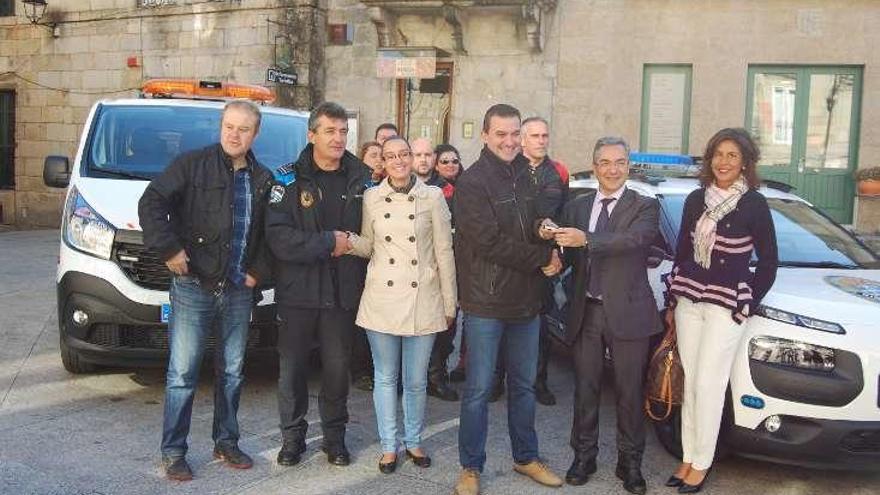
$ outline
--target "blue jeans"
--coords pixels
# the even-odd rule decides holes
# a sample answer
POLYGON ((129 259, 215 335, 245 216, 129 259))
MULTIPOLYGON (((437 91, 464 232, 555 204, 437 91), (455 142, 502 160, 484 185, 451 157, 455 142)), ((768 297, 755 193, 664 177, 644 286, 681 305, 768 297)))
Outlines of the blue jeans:
POLYGON ((212 437, 215 443, 232 446, 237 444, 239 437, 237 414, 243 377, 242 370, 245 354, 252 301, 252 289, 229 285, 216 293, 202 288, 197 278, 189 276, 175 276, 170 291, 172 310, 169 323, 170 343, 170 357, 167 370, 161 453, 167 458, 183 457, 187 451, 187 438, 190 428, 193 401, 207 338, 216 331, 214 414, 212 437))
POLYGON ((461 467, 482 472, 486 459, 485 448, 488 424, 488 398, 491 392, 498 353, 502 352, 505 360, 508 390, 507 408, 509 433, 514 461, 521 464, 530 462, 538 458, 538 443, 535 428, 535 399, 534 386, 537 369, 540 324, 537 316, 527 320, 503 320, 464 313, 463 328, 468 347, 466 359, 466 381, 461 406, 459 437, 459 454, 461 467))
POLYGON ((420 447, 425 413, 428 364, 436 334, 417 336, 398 336, 367 330, 367 334, 373 358, 374 370, 374 388, 373 395, 382 452, 397 452, 397 398, 398 370, 402 368, 403 378, 404 448, 415 449, 420 447))

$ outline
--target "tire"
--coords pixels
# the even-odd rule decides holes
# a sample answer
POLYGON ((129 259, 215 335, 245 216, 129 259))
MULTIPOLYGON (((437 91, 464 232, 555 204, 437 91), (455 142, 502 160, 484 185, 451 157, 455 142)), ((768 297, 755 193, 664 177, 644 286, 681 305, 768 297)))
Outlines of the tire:
POLYGON ((680 460, 682 458, 681 435, 681 412, 680 407, 675 406, 667 419, 663 421, 653 423, 656 436, 658 440, 667 452, 671 455, 680 460))
MULTIPOLYGON (((658 440, 667 452, 679 460, 682 458, 681 433, 681 411, 680 406, 675 406, 667 419, 661 422, 654 422, 655 433, 658 440)), ((733 426, 733 415, 731 393, 730 388, 728 387, 716 449, 714 458, 716 462, 728 458, 731 454, 731 450, 724 444, 723 439, 725 435, 725 429, 733 426)))

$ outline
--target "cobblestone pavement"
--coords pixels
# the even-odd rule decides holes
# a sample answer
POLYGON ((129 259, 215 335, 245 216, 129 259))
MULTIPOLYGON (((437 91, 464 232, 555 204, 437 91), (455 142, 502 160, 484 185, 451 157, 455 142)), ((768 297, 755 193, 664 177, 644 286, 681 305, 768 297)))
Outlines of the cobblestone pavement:
MULTIPOLYGON (((211 459, 211 431, 212 409, 210 376, 206 373, 195 402, 189 457, 197 479, 188 483, 170 483, 162 478, 158 465, 164 375, 158 370, 113 369, 90 375, 75 376, 66 373, 60 364, 55 310, 54 275, 58 247, 57 231, 0 232, 0 469, 0 494, 353 494, 449 494, 458 472, 457 458, 458 404, 429 399, 425 446, 436 462, 426 471, 406 462, 390 477, 377 472, 378 449, 371 395, 353 390, 350 401, 351 420, 347 439, 356 461, 347 469, 329 466, 319 452, 320 430, 312 427, 303 464, 287 469, 273 463, 279 444, 275 391, 275 371, 270 363, 249 363, 241 404, 242 448, 255 455, 255 468, 245 471, 231 470, 211 459)), ((705 493, 714 494, 875 494, 880 492, 880 474, 819 471, 732 458, 717 463, 705 493)), ((598 472, 585 487, 541 488, 511 471, 504 400, 490 406, 489 462, 484 477, 484 494, 625 494, 615 476, 613 400, 609 391, 604 398, 601 423, 600 466, 598 472)), ((561 401, 556 407, 538 406, 537 424, 543 457, 561 474, 572 459, 567 443, 571 417, 571 371, 564 358, 558 356, 551 369, 551 385, 561 401)), ((677 462, 650 435, 643 468, 652 494, 675 493, 661 485, 677 462)), ((316 419, 315 388, 309 420, 316 419)))

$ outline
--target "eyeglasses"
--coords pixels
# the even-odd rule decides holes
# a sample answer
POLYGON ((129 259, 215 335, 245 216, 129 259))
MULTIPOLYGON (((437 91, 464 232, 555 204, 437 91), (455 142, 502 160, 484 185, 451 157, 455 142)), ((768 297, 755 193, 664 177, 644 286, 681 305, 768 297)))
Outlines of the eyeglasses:
POLYGON ((412 152, 408 150, 404 150, 396 154, 392 153, 386 153, 382 155, 383 160, 387 161, 391 161, 397 159, 403 160, 408 158, 412 156, 412 152))
POLYGON ((439 160, 439 163, 444 165, 449 164, 453 164, 458 165, 460 162, 460 160, 456 158, 454 159, 450 159, 442 160, 444 159, 439 160))

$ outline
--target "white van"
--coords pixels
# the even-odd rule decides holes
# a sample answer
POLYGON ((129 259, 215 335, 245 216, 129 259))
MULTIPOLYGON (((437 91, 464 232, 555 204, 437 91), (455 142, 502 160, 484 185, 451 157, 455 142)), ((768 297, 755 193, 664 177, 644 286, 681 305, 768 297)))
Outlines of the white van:
MULTIPOLYGON (((272 98, 266 88, 195 81, 152 81, 145 86, 144 98, 99 101, 93 106, 86 121, 74 162, 63 156, 48 156, 44 166, 44 182, 51 187, 68 188, 62 215, 60 254, 57 276, 57 300, 61 356, 64 368, 73 373, 93 372, 98 365, 136 367, 165 365, 167 358, 170 273, 155 253, 144 247, 137 211, 138 202, 149 181, 160 174, 177 154, 219 142, 220 119, 225 97, 250 97, 264 101, 272 98)), ((305 146, 308 113, 263 106, 261 129, 253 149, 258 160, 271 170, 296 159, 305 146)), ((273 292, 265 289, 254 311, 248 345, 249 352, 274 350, 276 337, 273 292)), ((214 340, 209 339, 209 352, 214 340)))

